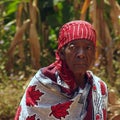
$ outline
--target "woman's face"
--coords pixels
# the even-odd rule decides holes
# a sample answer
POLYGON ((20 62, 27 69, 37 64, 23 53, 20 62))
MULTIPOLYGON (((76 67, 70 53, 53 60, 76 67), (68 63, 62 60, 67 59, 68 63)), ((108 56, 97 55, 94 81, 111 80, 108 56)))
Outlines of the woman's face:
POLYGON ((83 74, 87 71, 85 70, 88 70, 94 61, 95 57, 95 48, 93 44, 94 43, 88 40, 75 40, 73 41, 72 41, 66 45, 66 46, 63 53, 62 58, 64 60, 68 67, 73 73, 74 74, 83 74))

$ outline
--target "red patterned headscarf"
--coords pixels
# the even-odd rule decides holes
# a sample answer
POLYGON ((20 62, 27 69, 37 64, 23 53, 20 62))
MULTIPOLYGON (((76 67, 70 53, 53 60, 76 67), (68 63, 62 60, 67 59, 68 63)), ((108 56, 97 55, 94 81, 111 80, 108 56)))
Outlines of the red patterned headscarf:
POLYGON ((80 39, 86 39, 91 41, 95 44, 93 45, 96 46, 96 34, 94 29, 91 24, 85 21, 80 20, 76 20, 74 21, 69 22, 65 24, 64 24, 60 30, 58 40, 58 49, 59 49, 69 42, 73 40, 80 39))
MULTIPOLYGON (((96 34, 94 29, 91 24, 85 21, 79 20, 75 20, 70 22, 69 22, 63 25, 60 30, 58 38, 58 50, 60 50, 63 46, 67 44, 71 41, 78 39, 85 39, 90 41, 93 42, 94 46, 96 46, 96 34)), ((55 74, 56 71, 58 71, 60 76, 63 81, 67 83, 70 88, 70 92, 71 92, 76 88, 76 84, 72 73, 67 66, 64 61, 61 60, 57 50, 56 55, 56 61, 44 69, 43 71, 45 74, 46 75, 50 77, 54 74, 55 74)))

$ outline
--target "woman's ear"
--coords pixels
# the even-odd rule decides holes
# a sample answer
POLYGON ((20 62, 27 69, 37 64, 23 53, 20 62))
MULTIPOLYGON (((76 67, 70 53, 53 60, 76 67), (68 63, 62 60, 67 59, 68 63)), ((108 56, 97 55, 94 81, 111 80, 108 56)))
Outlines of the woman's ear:
POLYGON ((59 55, 62 61, 63 60, 65 59, 65 55, 64 48, 61 48, 58 52, 59 55))

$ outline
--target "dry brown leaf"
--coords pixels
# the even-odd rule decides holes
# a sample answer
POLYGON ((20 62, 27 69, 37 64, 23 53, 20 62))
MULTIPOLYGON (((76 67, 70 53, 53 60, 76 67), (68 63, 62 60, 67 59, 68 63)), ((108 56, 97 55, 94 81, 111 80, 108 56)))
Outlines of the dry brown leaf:
POLYGON ((36 24, 37 20, 38 11, 37 4, 37 0, 30 0, 29 7, 30 13, 30 17, 32 24, 36 24))
POLYGON ((32 0, 34 1, 30 0, 30 4, 29 5, 31 22, 30 26, 29 41, 30 45, 31 57, 32 65, 35 69, 39 69, 40 67, 40 43, 38 37, 36 26, 37 16, 38 15, 37 12, 38 14, 37 7, 37 0, 32 0))
POLYGON ((90 4, 90 0, 85 0, 83 5, 82 8, 80 18, 81 20, 85 20, 86 14, 86 12, 90 4))
POLYGON ((16 51, 14 51, 17 45, 19 45, 23 42, 22 39, 24 33, 30 22, 29 18, 28 21, 27 19, 19 30, 17 30, 17 31, 12 42, 11 43, 10 48, 9 48, 7 53, 8 61, 6 64, 6 70, 9 71, 13 68, 14 56, 14 52, 16 51))
MULTIPOLYGON (((24 8, 23 3, 20 3, 18 7, 18 9, 16 19, 16 29, 18 32, 21 27, 22 25, 22 19, 21 21, 22 18, 23 6, 24 8)), ((24 50, 24 46, 23 42, 20 42, 22 43, 18 45, 18 51, 19 49, 18 53, 19 51, 19 56, 22 62, 26 61, 25 60, 24 50)), ((22 40, 21 41, 23 41, 23 36, 20 37, 22 38, 18 38, 22 40)))
POLYGON ((22 23, 21 18, 23 10, 23 4, 21 2, 18 7, 18 9, 16 15, 16 31, 17 29, 17 28, 21 27, 22 23))
POLYGON ((87 9, 88 9, 88 8, 90 4, 90 1, 92 0, 85 0, 81 11, 81 14, 85 14, 87 9))
POLYGON ((112 90, 109 90, 108 95, 108 100, 109 104, 115 105, 117 100, 116 91, 114 89, 110 89, 112 90))
POLYGON ((120 113, 120 104, 116 105, 111 105, 108 107, 108 111, 112 112, 113 114, 115 111, 119 111, 120 113))
POLYGON ((114 116, 109 120, 120 120, 120 115, 116 115, 114 116))
POLYGON ((32 64, 35 69, 39 69, 40 67, 40 45, 37 33, 36 28, 34 24, 31 24, 30 27, 30 31, 29 35, 30 35, 29 41, 30 45, 31 55, 32 64))
POLYGON ((17 45, 21 43, 23 41, 21 39, 24 33, 30 22, 29 18, 28 20, 25 21, 21 27, 16 33, 12 42, 8 51, 8 54, 10 57, 13 52, 16 46, 17 45))
POLYGON ((109 1, 111 5, 111 11, 110 15, 112 20, 113 28, 115 32, 116 35, 120 35, 120 29, 119 18, 118 18, 120 15, 120 7, 118 3, 116 2, 118 1, 113 0, 109 0, 109 1))

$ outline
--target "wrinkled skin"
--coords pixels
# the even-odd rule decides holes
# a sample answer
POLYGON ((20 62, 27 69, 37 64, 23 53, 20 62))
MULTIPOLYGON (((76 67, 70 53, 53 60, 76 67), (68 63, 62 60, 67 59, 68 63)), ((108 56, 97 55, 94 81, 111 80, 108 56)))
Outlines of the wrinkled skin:
POLYGON ((84 81, 83 79, 86 71, 90 68, 93 63, 95 59, 95 47, 91 41, 89 40, 74 40, 72 41, 66 45, 64 49, 62 51, 61 49, 60 55, 61 59, 65 61, 69 69, 71 70, 75 77, 77 84, 82 84, 82 80, 84 85, 84 81))

